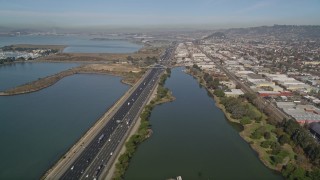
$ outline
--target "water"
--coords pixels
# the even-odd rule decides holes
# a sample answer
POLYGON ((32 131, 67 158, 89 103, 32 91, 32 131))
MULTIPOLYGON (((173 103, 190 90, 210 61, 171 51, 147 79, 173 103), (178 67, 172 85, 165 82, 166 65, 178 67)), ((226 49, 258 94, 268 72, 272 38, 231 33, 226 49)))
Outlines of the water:
POLYGON ((0 179, 39 179, 44 172, 49 168, 93 125, 96 120, 100 118, 109 107, 128 90, 128 86, 121 83, 119 77, 100 75, 77 74, 72 76, 67 77, 59 81, 54 85, 40 91, 33 93, 21 95, 5 97, 0 97, 0 112, 1 116, 0 121, 0 141, 1 145, 0 152, 0 179))
POLYGON ((153 133, 150 139, 140 145, 131 161, 128 169, 125 175, 125 179, 132 180, 142 180, 146 179, 159 180, 163 180, 181 175, 184 180, 206 179, 264 179, 268 180, 273 179, 282 179, 281 176, 275 174, 261 163, 256 154, 243 139, 239 136, 238 132, 229 125, 222 111, 216 107, 213 99, 208 96, 206 90, 198 85, 197 81, 190 76, 184 73, 180 67, 172 70, 171 78, 167 80, 166 85, 173 93, 176 98, 174 102, 168 103, 158 106, 152 111, 151 122, 153 133))
MULTIPOLYGON (((96 36, 91 36, 69 35, 65 35, 61 36, 55 35, 30 35, 26 36, 2 37, 0 37, 0 47, 15 44, 25 44, 48 45, 64 45, 69 46, 64 49, 64 52, 69 53, 131 53, 139 50, 143 46, 141 45, 132 43, 128 41, 124 40, 104 40, 102 41, 90 40, 94 38, 99 38, 96 36)), ((107 37, 102 37, 105 38, 107 37)))
POLYGON ((81 64, 77 63, 36 63, 26 62, 24 63, 16 63, 5 65, 1 65, 0 68, 0 91, 1 91, 21 85, 47 76, 55 74, 60 72, 77 66, 81 64))

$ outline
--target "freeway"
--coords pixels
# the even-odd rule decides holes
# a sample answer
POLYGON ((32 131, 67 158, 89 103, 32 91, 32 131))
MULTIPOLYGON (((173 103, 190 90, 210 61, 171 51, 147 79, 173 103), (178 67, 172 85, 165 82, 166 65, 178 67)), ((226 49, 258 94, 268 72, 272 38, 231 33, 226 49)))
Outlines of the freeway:
POLYGON ((108 161, 113 155, 117 147, 121 147, 122 146, 117 146, 122 144, 121 142, 126 136, 129 131, 130 127, 136 122, 136 116, 139 115, 140 110, 142 110, 143 104, 146 102, 147 98, 151 92, 157 81, 156 79, 160 76, 161 71, 157 70, 152 81, 146 85, 145 89, 142 91, 140 97, 135 100, 135 102, 129 111, 124 118, 124 122, 120 123, 120 124, 112 135, 107 142, 103 148, 104 148, 100 153, 95 160, 95 161, 87 170, 84 174, 85 177, 93 174, 93 176, 97 176, 100 172, 99 171, 99 166, 102 167, 109 165, 104 163, 106 162, 104 161, 108 161))
MULTIPOLYGON (((237 78, 234 74, 229 71, 223 66, 218 63, 220 62, 216 62, 213 57, 198 46, 196 47, 209 58, 213 61, 214 61, 217 67, 221 70, 231 79, 238 85, 240 86, 243 91, 247 93, 256 94, 251 88, 247 86, 237 78)), ((278 121, 282 121, 284 119, 289 119, 290 117, 275 106, 270 102, 263 98, 259 96, 257 96, 256 101, 260 109, 267 109, 271 111, 277 118, 278 121)))
POLYGON ((168 61, 172 54, 174 48, 168 48, 161 58, 161 64, 156 65, 146 73, 143 80, 141 80, 139 85, 135 88, 125 101, 121 104, 117 111, 97 134, 93 138, 74 161, 65 171, 60 178, 61 179, 71 180, 76 179, 98 179, 104 171, 106 172, 114 160, 121 147, 124 143, 124 141, 137 120, 139 115, 155 87, 158 81, 160 76, 164 71, 162 67, 168 64, 168 61))

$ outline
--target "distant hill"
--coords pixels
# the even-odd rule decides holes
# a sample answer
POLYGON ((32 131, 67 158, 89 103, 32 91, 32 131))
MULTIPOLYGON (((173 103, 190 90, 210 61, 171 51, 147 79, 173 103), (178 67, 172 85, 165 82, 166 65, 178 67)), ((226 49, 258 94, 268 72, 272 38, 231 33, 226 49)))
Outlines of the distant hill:
POLYGON ((262 26, 258 27, 242 28, 234 28, 225 30, 224 33, 229 34, 248 35, 246 34, 255 35, 272 35, 278 38, 320 38, 320 26, 298 25, 276 25, 272 26, 262 26))
POLYGON ((213 39, 226 39, 226 35, 222 32, 216 32, 204 38, 204 40, 213 39))

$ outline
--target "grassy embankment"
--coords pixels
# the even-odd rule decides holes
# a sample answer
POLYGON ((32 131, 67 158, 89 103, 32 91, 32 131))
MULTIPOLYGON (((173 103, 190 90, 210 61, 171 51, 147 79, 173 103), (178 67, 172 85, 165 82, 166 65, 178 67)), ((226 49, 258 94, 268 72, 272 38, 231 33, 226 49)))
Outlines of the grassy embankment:
POLYGON ((303 148, 300 146, 303 140, 299 142, 298 138, 294 138, 296 132, 303 131, 299 136, 306 138, 303 128, 293 121, 287 121, 280 123, 274 121, 263 113, 259 111, 256 107, 251 104, 249 96, 245 96, 236 98, 225 97, 223 91, 217 88, 215 90, 213 81, 209 82, 207 81, 211 78, 205 78, 204 73, 199 69, 189 68, 189 73, 197 79, 201 85, 205 87, 214 98, 218 107, 224 112, 228 120, 242 126, 243 130, 239 133, 242 138, 249 143, 252 148, 257 152, 259 157, 264 164, 271 169, 281 172, 284 177, 288 179, 319 179, 320 175, 320 171, 318 167, 319 152, 317 152, 317 146, 312 143, 305 144, 305 152, 303 152, 303 148), (318 155, 310 156, 306 155, 308 151, 311 150, 318 155))
POLYGON ((112 179, 118 180, 123 179, 125 172, 129 165, 130 160, 133 156, 136 149, 138 145, 148 138, 151 134, 150 124, 149 119, 153 108, 158 104, 167 102, 175 100, 171 93, 168 89, 164 87, 165 80, 170 76, 170 70, 167 70, 166 73, 161 76, 158 86, 157 91, 156 97, 152 100, 150 102, 144 109, 140 116, 140 125, 136 133, 130 137, 128 141, 125 144, 125 148, 126 148, 125 152, 121 155, 120 156, 117 163, 116 164, 116 169, 112 179))
POLYGON ((14 95, 34 92, 48 87, 54 84, 63 78, 74 74, 81 73, 105 74, 118 76, 123 77, 122 82, 127 84, 132 85, 144 74, 144 70, 136 68, 131 65, 117 64, 88 64, 90 65, 85 65, 77 67, 58 73, 54 75, 43 78, 39 78, 38 80, 4 91, 1 95, 14 95))
POLYGON ((62 52, 63 50, 66 46, 64 45, 42 45, 26 44, 13 44, 15 45, 6 46, 2 48, 3 50, 12 51, 30 51, 40 49, 47 49, 56 50, 58 52, 62 52))
MULTIPOLYGON (((112 75, 119 76, 123 77, 122 82, 127 84, 132 85, 143 75, 145 71, 144 67, 154 64, 164 50, 164 47, 157 47, 147 46, 134 53, 124 53, 120 54, 104 53, 60 53, 52 55, 39 58, 34 61, 41 62, 79 62, 100 63, 98 64, 91 64, 85 65, 67 70, 48 77, 43 78, 39 78, 38 80, 31 82, 25 84, 5 91, 0 93, 0 95, 4 96, 9 95, 14 95, 28 93, 33 92, 49 87, 63 78, 77 73, 86 73, 107 74, 112 75)), ((33 45, 14 45, 9 47, 13 49, 19 48, 17 49, 44 48, 57 48, 60 50, 65 46, 33 45)))
POLYGON ((132 53, 59 53, 52 56, 38 58, 37 61, 46 62, 94 62, 115 63, 123 63, 130 62, 135 66, 142 66, 151 64, 155 62, 160 56, 163 52, 165 48, 166 47, 143 47, 143 48, 136 52, 132 53))

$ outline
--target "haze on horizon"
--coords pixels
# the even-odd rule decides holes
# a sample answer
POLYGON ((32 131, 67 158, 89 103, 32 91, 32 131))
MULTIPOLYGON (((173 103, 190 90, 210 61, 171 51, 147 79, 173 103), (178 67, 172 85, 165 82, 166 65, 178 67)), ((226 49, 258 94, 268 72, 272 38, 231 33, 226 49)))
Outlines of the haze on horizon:
POLYGON ((112 0, 107 1, 103 0, 94 0, 90 1, 82 0, 70 0, 66 1, 60 0, 0 0, 0 27, 23 28, 50 28, 54 27, 65 28, 90 27, 102 28, 123 27, 189 27, 195 26, 200 28, 211 27, 223 28, 232 27, 242 27, 268 25, 279 24, 306 25, 320 25, 320 0, 308 0, 304 1, 298 0, 196 0, 189 1, 183 0, 112 0))

